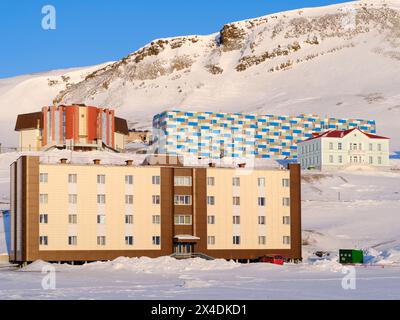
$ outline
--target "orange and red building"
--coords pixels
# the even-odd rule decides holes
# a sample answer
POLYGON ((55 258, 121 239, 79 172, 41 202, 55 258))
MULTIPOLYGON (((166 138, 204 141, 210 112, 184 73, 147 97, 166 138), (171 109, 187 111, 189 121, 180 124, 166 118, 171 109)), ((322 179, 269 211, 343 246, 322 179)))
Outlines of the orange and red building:
POLYGON ((64 106, 57 106, 43 107, 41 112, 19 115, 17 119, 15 130, 20 133, 19 142, 19 149, 22 151, 32 151, 47 150, 55 148, 87 151, 94 150, 103 150, 107 149, 117 151, 122 151, 125 147, 125 138, 129 133, 127 120, 116 117, 114 110, 82 105, 76 105, 64 106))

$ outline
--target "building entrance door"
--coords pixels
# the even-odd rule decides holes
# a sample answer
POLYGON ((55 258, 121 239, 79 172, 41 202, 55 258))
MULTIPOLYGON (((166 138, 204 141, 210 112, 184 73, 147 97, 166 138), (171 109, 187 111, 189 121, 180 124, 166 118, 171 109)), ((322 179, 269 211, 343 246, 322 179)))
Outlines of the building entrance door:
POLYGON ((194 245, 190 243, 175 243, 174 246, 174 252, 179 255, 190 255, 193 253, 194 245))

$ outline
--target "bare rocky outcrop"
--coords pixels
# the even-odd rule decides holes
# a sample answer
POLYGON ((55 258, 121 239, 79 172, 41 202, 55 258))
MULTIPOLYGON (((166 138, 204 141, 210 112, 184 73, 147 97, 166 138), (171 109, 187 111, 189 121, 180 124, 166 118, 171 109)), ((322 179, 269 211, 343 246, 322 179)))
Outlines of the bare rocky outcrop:
POLYGON ((180 86, 179 92, 185 96, 197 88, 200 76, 202 85, 207 84, 207 80, 201 77, 210 77, 210 81, 217 76, 223 79, 232 75, 239 77, 251 77, 253 70, 255 74, 271 72, 279 72, 295 68, 299 64, 311 63, 325 55, 353 48, 363 43, 362 37, 373 33, 373 37, 379 35, 385 43, 375 49, 372 53, 386 57, 396 63, 400 60, 400 12, 390 7, 357 3, 334 9, 331 13, 315 11, 307 9, 288 13, 281 13, 224 25, 220 32, 209 36, 187 36, 156 40, 118 61, 89 74, 81 82, 75 83, 67 80, 49 78, 48 86, 55 86, 64 83, 65 87, 54 100, 55 104, 81 100, 85 102, 90 101, 101 95, 108 99, 115 94, 119 97, 132 90, 140 90, 150 93, 155 88, 180 86), (161 84, 155 81, 165 76, 169 83, 161 84), (345 11, 348 6, 351 11, 345 11))
POLYGON ((242 29, 235 24, 226 24, 220 32, 220 43, 223 47, 223 51, 226 52, 242 49, 244 42, 246 34, 246 31, 242 29))

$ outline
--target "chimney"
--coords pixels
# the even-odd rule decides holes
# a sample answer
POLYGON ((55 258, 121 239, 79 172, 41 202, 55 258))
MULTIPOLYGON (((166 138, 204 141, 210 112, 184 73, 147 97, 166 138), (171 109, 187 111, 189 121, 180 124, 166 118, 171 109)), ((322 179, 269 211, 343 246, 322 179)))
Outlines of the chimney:
POLYGON ((61 160, 60 158, 60 163, 63 164, 67 164, 67 160, 69 159, 63 158, 61 160))
POLYGON ((128 160, 126 161, 125 162, 127 166, 132 166, 133 164, 133 160, 128 160))
POLYGON ((215 168, 216 166, 216 164, 214 163, 209 163, 209 167, 211 168, 215 168))
POLYGON ((239 166, 237 167, 241 168, 245 168, 246 167, 246 163, 242 163, 237 165, 239 166))
POLYGON ((101 160, 100 159, 97 159, 93 160, 93 163, 96 165, 100 165, 101 164, 101 160))

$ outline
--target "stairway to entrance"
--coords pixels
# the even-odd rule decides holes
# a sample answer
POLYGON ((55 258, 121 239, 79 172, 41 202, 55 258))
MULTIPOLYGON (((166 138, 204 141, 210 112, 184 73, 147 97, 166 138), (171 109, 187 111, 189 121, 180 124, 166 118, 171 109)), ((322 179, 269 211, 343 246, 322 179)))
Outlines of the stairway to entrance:
POLYGON ((175 253, 169 256, 171 256, 171 257, 179 260, 188 259, 199 258, 210 261, 213 260, 215 260, 216 259, 212 257, 202 253, 190 253, 186 254, 180 253, 175 253))

